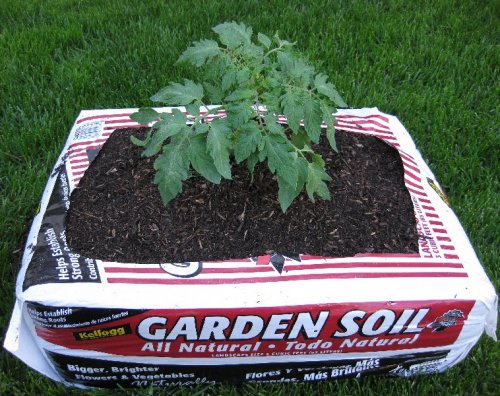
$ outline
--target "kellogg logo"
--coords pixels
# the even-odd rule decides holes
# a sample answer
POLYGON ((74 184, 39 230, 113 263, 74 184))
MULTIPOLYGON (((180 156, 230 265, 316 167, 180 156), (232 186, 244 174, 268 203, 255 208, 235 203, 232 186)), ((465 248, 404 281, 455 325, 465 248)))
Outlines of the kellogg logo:
POLYGON ((84 341, 105 338, 120 336, 132 333, 130 325, 124 323, 124 325, 92 330, 76 332, 73 333, 74 337, 77 341, 84 341))

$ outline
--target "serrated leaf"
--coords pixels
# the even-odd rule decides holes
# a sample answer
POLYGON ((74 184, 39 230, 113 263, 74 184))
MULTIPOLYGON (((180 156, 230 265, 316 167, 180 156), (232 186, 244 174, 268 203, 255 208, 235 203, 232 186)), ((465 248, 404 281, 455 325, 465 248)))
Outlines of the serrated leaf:
POLYGON ((288 125, 294 133, 297 133, 300 127, 300 122, 304 115, 304 109, 302 100, 301 95, 295 92, 288 90, 281 98, 281 105, 283 110, 283 114, 287 117, 287 121, 288 125))
POLYGON ((212 183, 219 184, 221 180, 221 176, 217 170, 214 164, 213 158, 208 154, 207 147, 207 141, 204 136, 198 135, 191 139, 188 153, 191 164, 194 169, 206 179, 212 183))
POLYGON ((307 134, 303 131, 299 131, 298 133, 292 135, 291 137, 291 141, 293 145, 299 149, 303 149, 306 146, 310 146, 311 140, 307 134))
POLYGON ((283 126, 277 122, 277 117, 273 114, 269 114, 269 113, 264 116, 265 123, 265 127, 270 133, 283 136, 284 137, 285 135, 283 126))
POLYGON ((243 100, 250 99, 256 96, 256 92, 255 90, 247 89, 239 89, 232 92, 232 93, 227 96, 226 96, 224 100, 230 102, 243 100))
POLYGON ((200 107, 198 103, 192 103, 185 106, 186 110, 189 114, 189 115, 197 117, 200 115, 200 107))
POLYGON ((173 141, 164 147, 163 151, 154 162, 154 166, 156 173, 154 181, 158 186, 162 200, 165 205, 178 195, 182 190, 182 182, 189 177, 189 159, 186 153, 189 143, 187 135, 173 141))
POLYGON ((284 182, 288 183, 292 188, 296 188, 298 179, 298 171, 295 165, 295 161, 297 157, 296 152, 288 152, 288 144, 286 140, 282 135, 271 134, 264 137, 265 146, 264 149, 268 162, 268 166, 272 173, 276 172, 278 176, 282 178, 284 182))
POLYGON ((236 139, 234 151, 234 155, 238 164, 245 160, 253 153, 256 151, 262 139, 262 134, 260 129, 258 125, 254 122, 250 122, 242 126, 237 134, 236 139))
POLYGON ((299 157, 296 162, 296 166, 298 171, 298 179, 296 188, 292 188, 289 183, 285 182, 279 175, 277 179, 279 188, 278 193, 278 199, 283 213, 285 213, 288 208, 296 197, 299 195, 303 188, 307 178, 308 172, 308 165, 307 161, 303 157, 299 157))
POLYGON ((324 119, 327 126, 326 133, 327 139, 332 149, 336 152, 338 152, 338 149, 336 144, 335 135, 335 130, 334 125, 336 121, 335 118, 332 113, 332 109, 331 108, 327 106, 323 106, 322 109, 324 119))
POLYGON ((194 125, 195 133, 198 135, 207 133, 209 129, 209 124, 205 122, 201 123, 199 122, 194 125))
POLYGON ((237 71, 235 70, 228 70, 223 76, 222 78, 221 85, 223 92, 227 92, 236 82, 237 78, 237 71))
POLYGON ((257 36, 258 41, 267 48, 268 48, 271 46, 272 42, 270 38, 264 34, 259 32, 257 36))
POLYGON ((338 153, 338 148, 336 143, 335 134, 335 129, 332 125, 328 124, 326 133, 327 139, 331 147, 334 151, 338 153))
POLYGON ((224 95, 221 88, 212 84, 208 83, 205 83, 204 86, 206 92, 209 100, 208 103, 221 103, 223 99, 224 95))
POLYGON ((211 122, 207 138, 207 148, 209 153, 213 159, 217 171, 226 179, 231 179, 231 168, 229 156, 230 141, 229 136, 231 132, 231 128, 228 125, 226 120, 218 119, 211 122))
POLYGON ((248 170, 251 175, 251 178, 253 182, 253 178, 255 166, 259 161, 259 157, 257 152, 256 152, 252 154, 246 159, 246 165, 248 170))
POLYGON ((200 67, 204 65, 206 61, 218 55, 220 51, 218 43, 212 40, 208 40, 204 39, 194 43, 183 52, 177 61, 176 64, 187 62, 192 64, 197 67, 200 67))
POLYGON ((324 168, 317 163, 313 162, 308 164, 308 174, 306 184, 306 189, 308 196, 313 203, 315 201, 314 196, 316 194, 321 198, 326 200, 330 200, 330 193, 326 184, 325 181, 330 181, 331 177, 325 172, 324 168))
POLYGON ((304 100, 304 127, 308 135, 313 142, 317 144, 319 140, 321 134, 322 114, 320 104, 311 97, 305 97, 304 100))
POLYGON ((246 103, 245 102, 241 103, 236 103, 228 104, 225 108, 227 119, 232 128, 236 130, 241 126, 245 124, 255 116, 255 112, 252 108, 251 102, 246 103))
POLYGON ((343 100, 333 84, 328 82, 327 81, 327 76, 323 74, 319 74, 315 76, 314 85, 316 90, 320 93, 328 97, 336 106, 343 107, 347 107, 347 104, 343 100))
POLYGON ((140 108, 139 111, 132 114, 130 116, 131 119, 136 122, 143 125, 146 125, 154 121, 158 120, 160 114, 155 110, 151 108, 140 108))
POLYGON ((132 135, 130 137, 131 142, 135 145, 141 147, 142 147, 146 146, 149 142, 151 138, 151 131, 148 131, 146 135, 144 140, 141 140, 136 137, 132 135))
POLYGON ((251 42, 252 28, 247 26, 242 23, 239 24, 235 22, 225 22, 214 27, 212 30, 219 35, 220 41, 229 48, 233 49, 242 44, 248 44, 251 42))
POLYGON ((146 145, 143 155, 149 157, 157 154, 167 138, 174 136, 182 132, 186 132, 190 131, 186 124, 187 116, 177 109, 173 109, 171 113, 162 113, 161 116, 162 120, 153 125, 154 131, 151 138, 146 145))
POLYGON ((259 60, 263 57, 264 53, 262 47, 258 46, 253 43, 247 43, 249 44, 244 44, 239 47, 235 49, 234 53, 236 56, 240 56, 247 60, 254 62, 257 60, 259 60))
POLYGON ((195 101, 201 101, 204 93, 202 85, 197 84, 190 80, 184 78, 184 84, 178 83, 172 83, 151 97, 151 101, 174 105, 186 105, 195 101))

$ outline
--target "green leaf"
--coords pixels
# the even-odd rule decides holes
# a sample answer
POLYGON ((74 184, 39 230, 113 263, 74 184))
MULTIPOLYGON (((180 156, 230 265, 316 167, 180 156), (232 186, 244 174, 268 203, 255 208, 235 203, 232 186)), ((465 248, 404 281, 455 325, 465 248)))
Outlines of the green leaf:
POLYGON ((190 63, 197 67, 200 67, 204 65, 206 61, 216 56, 220 53, 220 49, 217 42, 210 40, 204 40, 194 42, 192 46, 187 48, 181 55, 175 64, 186 63, 190 63))
POLYGON ((155 155, 160 151, 163 144, 167 138, 174 136, 182 132, 188 133, 189 129, 186 124, 187 119, 186 115, 177 109, 173 109, 171 113, 162 113, 161 116, 162 120, 153 125, 154 132, 151 139, 149 140, 143 153, 143 155, 149 157, 155 155))
POLYGON ((318 195, 319 197, 326 200, 330 200, 330 194, 327 186, 325 181, 330 181, 331 177, 325 172, 324 168, 317 163, 313 162, 308 164, 308 174, 306 184, 306 189, 308 196, 313 203, 314 201, 314 194, 318 195))
POLYGON ((163 151, 154 162, 154 166, 156 173, 154 181, 158 186, 162 200, 165 205, 178 195, 182 190, 182 182, 189 177, 189 159, 186 153, 189 143, 188 136, 185 135, 178 139, 174 139, 170 144, 164 146, 163 151))
POLYGON ((253 43, 247 43, 249 44, 244 44, 234 50, 234 55, 242 57, 248 62, 254 62, 259 60, 263 58, 264 53, 262 47, 258 46, 253 43))
POLYGON ((334 151, 338 153, 338 148, 336 143, 335 134, 335 129, 332 125, 328 124, 326 133, 327 139, 331 147, 334 151))
POLYGON ((267 48, 268 48, 271 46, 272 42, 270 38, 264 34, 259 32, 257 36, 258 41, 267 48))
POLYGON ((265 127, 270 133, 283 136, 284 137, 285 135, 283 126, 279 123, 278 122, 277 117, 273 114, 269 114, 269 113, 264 116, 265 123, 265 127))
POLYGON ((130 116, 131 119, 136 122, 143 125, 146 125, 150 123, 159 119, 159 113, 155 110, 151 108, 140 108, 139 111, 132 114, 130 116))
POLYGON ((224 100, 230 102, 243 100, 250 99, 256 96, 256 91, 251 89, 239 89, 234 91, 230 94, 231 95, 226 96, 224 100))
POLYGON ((221 180, 221 176, 217 170, 214 164, 213 158, 208 154, 207 149, 207 141, 205 137, 201 135, 198 135, 191 139, 189 149, 189 159, 193 168, 206 179, 212 183, 219 184, 221 180))
POLYGON ((144 140, 141 140, 136 137, 132 135, 130 137, 131 142, 136 145, 140 147, 142 147, 146 146, 149 142, 151 138, 151 131, 148 131, 146 135, 144 140))
POLYGON ((246 165, 249 172, 251 174, 252 180, 253 182, 253 177, 255 166, 259 161, 259 156, 257 152, 253 153, 246 159, 246 165))
POLYGON ((212 30, 219 35, 220 41, 229 48, 233 49, 242 44, 250 44, 252 32, 252 28, 247 26, 242 23, 239 24, 235 22, 225 22, 214 27, 212 30))
POLYGON ((253 110, 251 102, 234 103, 228 104, 225 108, 227 119, 232 128, 236 130, 241 126, 245 124, 254 117, 255 111, 253 110))
POLYGON ((200 115, 200 107, 198 103, 192 103, 185 106, 186 110, 189 114, 189 115, 197 117, 200 115))
POLYGON ((184 78, 184 84, 176 83, 172 83, 151 97, 151 100, 155 102, 159 102, 172 105, 186 105, 195 101, 201 101, 204 94, 202 85, 197 84, 190 80, 184 78))
POLYGON ((338 149, 336 144, 335 135, 335 130, 334 125, 336 121, 334 116, 332 114, 332 109, 327 106, 323 106, 322 108, 323 116, 325 120, 327 127, 326 133, 327 139, 332 149, 336 152, 338 152, 338 149))
MULTIPOLYGON (((209 124, 205 122, 201 123, 199 122, 194 125, 195 133, 198 135, 204 134, 208 132, 209 128, 209 124)), ((206 138, 205 136, 204 138, 206 138)))
POLYGON ((205 83, 204 86, 206 92, 209 100, 208 102, 211 103, 221 103, 223 99, 224 95, 221 88, 212 84, 208 83, 205 83))
POLYGON ((300 127, 300 122, 304 115, 304 109, 301 96, 297 93, 289 90, 281 97, 281 105, 283 109, 283 113, 287 118, 288 125, 294 133, 297 133, 300 127))
POLYGON ((258 125, 254 122, 249 122, 241 127, 239 131, 236 136, 236 141, 234 151, 234 156, 238 164, 245 160, 253 153, 257 150, 262 138, 262 134, 260 129, 258 125))
POLYGON ((309 137, 305 132, 301 131, 297 133, 292 135, 291 137, 291 141, 293 145, 299 149, 302 149, 306 146, 310 146, 311 141, 309 137))
POLYGON ((317 144, 319 140, 321 134, 322 114, 320 104, 311 97, 306 97, 304 100, 304 127, 308 135, 313 142, 317 144))
POLYGON ((231 166, 229 156, 230 141, 229 136, 231 132, 231 129, 228 125, 227 120, 217 119, 210 123, 210 129, 207 138, 207 148, 209 153, 213 159, 217 171, 226 179, 231 179, 231 166))
POLYGON ((327 76, 323 74, 318 74, 315 78, 314 83, 316 90, 320 93, 328 97, 336 106, 343 107, 347 107, 347 104, 343 100, 333 84, 328 82, 327 81, 327 76))
POLYGON ((221 83, 221 87, 223 92, 226 92, 236 83, 237 79, 237 72, 236 70, 232 70, 230 69, 223 75, 221 83))
POLYGON ((265 154, 268 162, 268 166, 272 173, 276 172, 278 176, 282 178, 284 182, 288 183, 292 188, 296 188, 298 179, 298 171, 295 165, 295 161, 297 157, 296 152, 288 152, 288 142, 282 135, 271 134, 264 137, 265 146, 264 147, 265 154))
POLYGON ((298 177, 297 186, 294 188, 281 177, 279 175, 277 178, 279 190, 278 191, 278 199, 283 213, 285 213, 288 208, 296 197, 299 195, 302 190, 307 179, 308 171, 308 165, 307 161, 303 157, 298 157, 296 162, 296 166, 298 171, 298 177))

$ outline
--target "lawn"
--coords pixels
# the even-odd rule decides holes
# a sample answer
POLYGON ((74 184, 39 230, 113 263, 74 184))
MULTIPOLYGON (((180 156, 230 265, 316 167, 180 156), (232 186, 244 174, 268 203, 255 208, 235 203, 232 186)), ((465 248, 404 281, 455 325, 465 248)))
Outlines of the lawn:
MULTIPOLYGON (((272 34, 278 29, 281 36, 297 42, 297 46, 313 62, 329 75, 351 107, 376 107, 399 118, 411 133, 446 192, 493 284, 499 289, 499 190, 498 186, 500 135, 498 131, 500 43, 500 3, 493 1, 326 1, 256 0, 206 1, 56 0, 0 1, 0 290, 2 303, 0 309, 0 338, 5 334, 14 300, 14 287, 23 244, 49 174, 74 120, 81 109, 136 107, 150 105, 149 96, 170 81, 193 76, 186 70, 173 64, 189 42, 209 36, 211 27, 223 21, 239 20, 259 31, 272 34)), ((412 394, 494 394, 500 385, 499 374, 500 346, 484 336, 466 360, 444 374, 406 379, 373 378, 296 386, 255 386, 206 388, 179 390, 179 394, 260 394, 264 395, 327 394, 412 394)), ((77 394, 40 376, 3 351, 0 356, 0 395, 56 395, 77 394)), ((154 394, 151 389, 136 394, 154 394)))

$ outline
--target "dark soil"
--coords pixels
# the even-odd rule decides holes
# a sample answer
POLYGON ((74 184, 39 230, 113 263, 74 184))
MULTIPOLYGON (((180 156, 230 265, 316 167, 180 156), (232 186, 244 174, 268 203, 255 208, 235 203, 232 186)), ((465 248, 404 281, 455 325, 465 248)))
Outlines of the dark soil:
POLYGON ((404 185, 402 164, 397 151, 377 138, 338 131, 337 138, 340 154, 331 153, 326 142, 318 148, 326 162, 328 173, 334 178, 329 184, 332 201, 317 200, 314 205, 303 192, 284 215, 281 211, 277 199, 277 182, 264 165, 258 165, 253 184, 245 166, 234 165, 233 180, 214 185, 195 175, 184 184, 183 193, 165 207, 153 182, 154 172, 153 166, 154 158, 141 158, 142 149, 130 143, 130 135, 140 136, 146 130, 122 129, 114 132, 99 153, 72 194, 70 211, 67 220, 67 236, 71 249, 85 256, 109 261, 146 263, 196 261, 251 257, 276 252, 284 254, 297 253, 341 257, 370 252, 383 253, 413 253, 418 251, 414 211, 410 197, 404 185))

